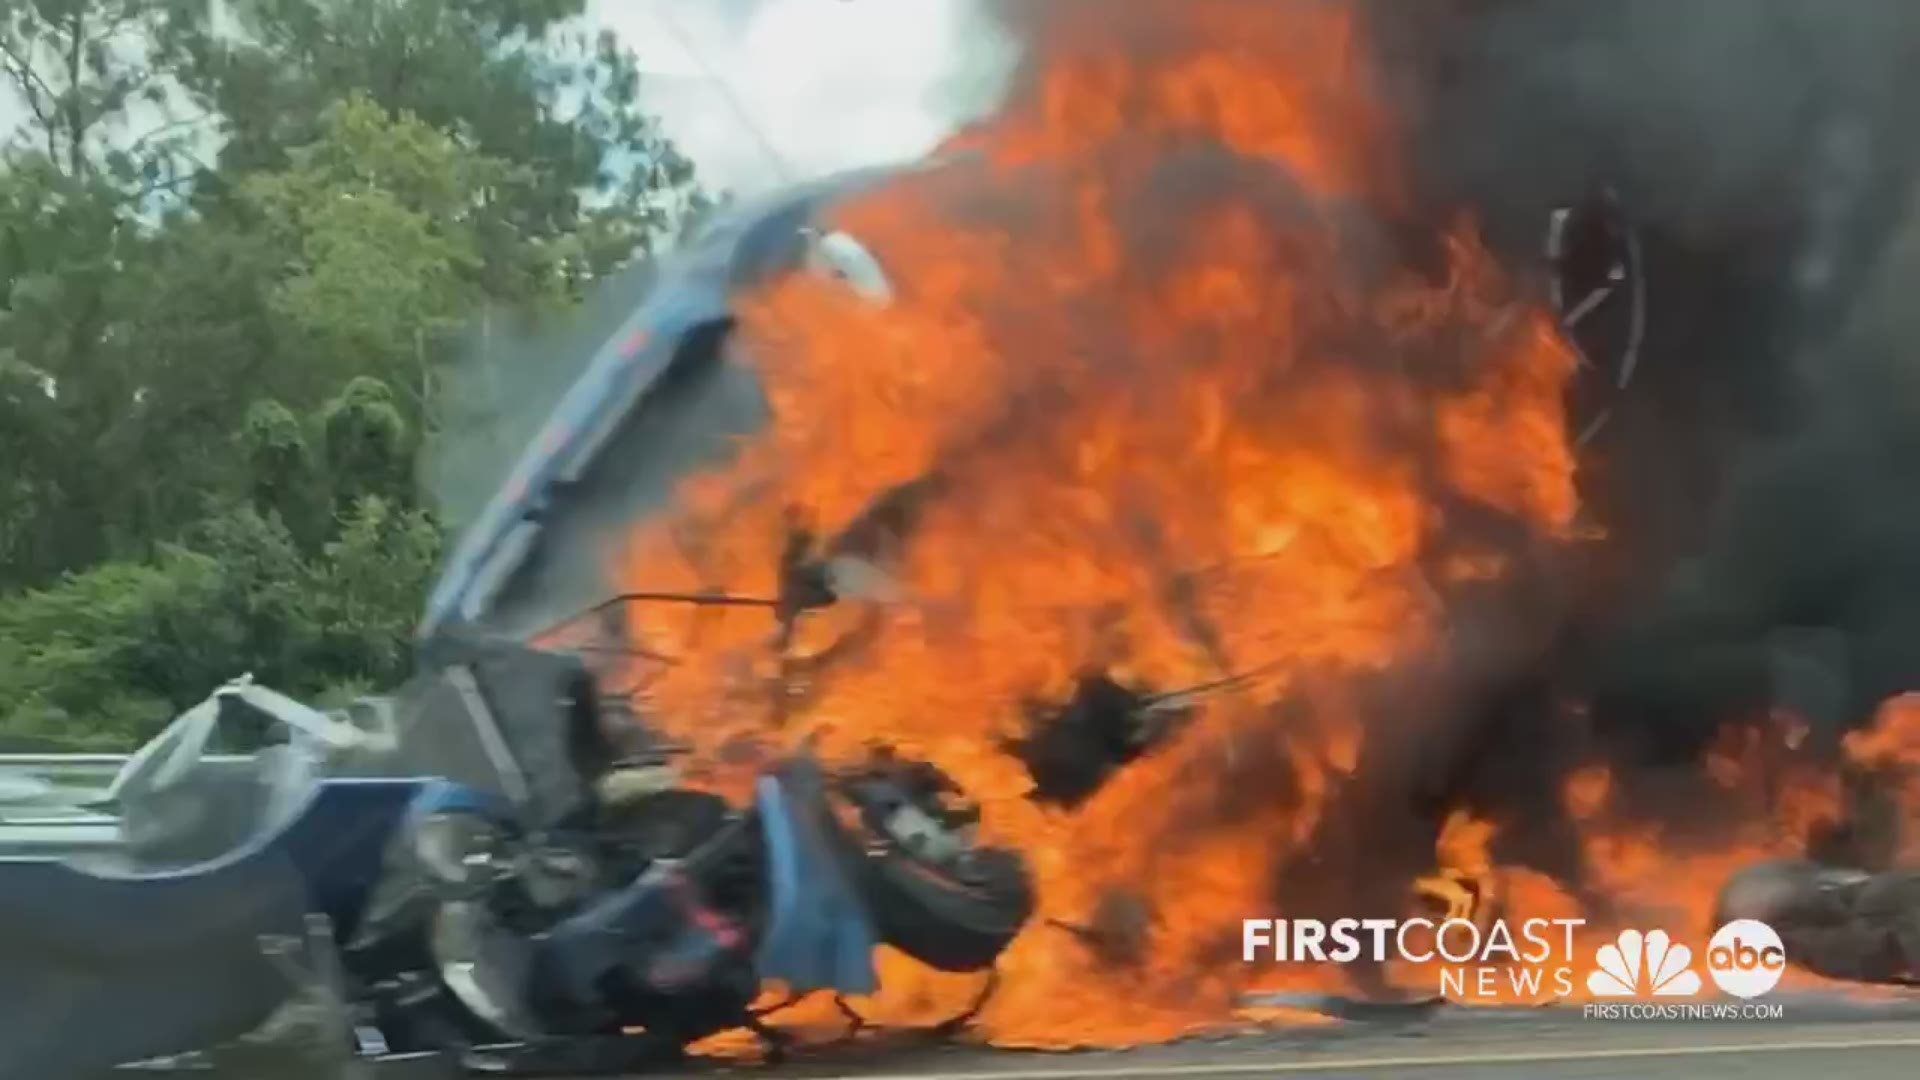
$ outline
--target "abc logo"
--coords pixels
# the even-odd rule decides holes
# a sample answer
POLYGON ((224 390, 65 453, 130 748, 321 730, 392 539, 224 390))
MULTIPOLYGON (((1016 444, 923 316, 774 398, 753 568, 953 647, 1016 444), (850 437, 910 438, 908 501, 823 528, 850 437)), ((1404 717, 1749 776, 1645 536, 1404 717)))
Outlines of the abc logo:
POLYGON ((1728 923, 1715 932, 1710 941, 1707 956, 1708 971, 1714 982, 1726 993, 1741 998, 1753 998, 1771 991, 1780 981, 1787 963, 1781 939, 1771 927, 1757 920, 1743 919, 1728 923))

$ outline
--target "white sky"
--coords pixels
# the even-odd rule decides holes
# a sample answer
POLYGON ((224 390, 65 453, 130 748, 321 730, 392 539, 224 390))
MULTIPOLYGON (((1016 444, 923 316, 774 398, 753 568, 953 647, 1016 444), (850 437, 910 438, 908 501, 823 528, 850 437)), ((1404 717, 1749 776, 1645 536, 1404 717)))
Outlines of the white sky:
POLYGON ((652 77, 643 87, 643 99, 672 137, 700 168, 710 186, 748 192, 795 178, 923 155, 962 122, 984 112, 996 101, 1014 52, 971 0, 590 0, 592 16, 620 34, 652 77))
MULTIPOLYGON (((996 101, 1015 52, 969 0, 589 0, 589 19, 615 31, 637 55, 644 71, 643 106, 660 117, 667 134, 693 159, 708 187, 742 194, 844 168, 908 159, 924 154, 959 124, 987 110, 996 101)), ((11 94, 0 90, 0 134, 13 131, 24 108, 11 94)))

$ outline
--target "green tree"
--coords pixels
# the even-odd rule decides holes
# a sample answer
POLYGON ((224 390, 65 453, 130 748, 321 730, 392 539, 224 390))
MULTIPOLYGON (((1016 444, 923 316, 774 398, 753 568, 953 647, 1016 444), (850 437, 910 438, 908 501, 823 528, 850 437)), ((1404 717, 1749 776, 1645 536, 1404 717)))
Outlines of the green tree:
POLYGON ((429 516, 368 497, 355 503, 320 553, 306 558, 279 518, 242 506, 211 517, 150 561, 109 561, 53 585, 0 600, 0 734, 74 748, 131 744, 154 733, 165 721, 227 680, 246 673, 295 695, 319 696, 342 684, 364 687, 390 686, 406 672, 411 631, 442 540, 429 516))
POLYGON ((70 181, 103 180, 137 199, 177 182, 191 167, 193 145, 208 117, 203 111, 179 108, 177 88, 157 47, 190 27, 203 27, 208 5, 202 0, 9 0, 0 6, 0 74, 27 115, 10 151, 31 153, 70 181))
POLYGON ((641 81, 636 62, 611 35, 586 31, 572 23, 585 9, 585 0, 230 0, 225 7, 242 32, 218 35, 207 25, 175 28, 166 53, 200 103, 225 118, 229 137, 220 157, 224 172, 246 173, 283 168, 288 148, 311 143, 324 126, 327 109, 358 93, 393 114, 408 114, 514 169, 493 179, 477 219, 489 295, 508 299, 543 294, 556 274, 573 287, 622 265, 705 204, 691 167, 641 107, 641 81))
POLYGON ((0 0, 0 85, 24 106, 25 122, 0 154, 0 737, 63 745, 118 745, 140 737, 222 680, 247 671, 298 694, 383 685, 405 673, 411 630, 445 537, 413 487, 414 462, 435 432, 439 366, 453 353, 455 332, 481 308, 553 309, 632 259, 705 205, 688 166, 644 113, 636 65, 611 40, 572 23, 584 0, 227 0, 225 26, 205 0, 0 0))
POLYGON ((369 495, 351 504, 336 537, 309 567, 306 584, 315 603, 311 616, 317 633, 312 652, 307 657, 306 671, 316 693, 341 683, 359 686, 390 687, 405 677, 410 663, 412 634, 425 601, 425 589, 442 550, 442 534, 428 514, 369 495))
POLYGON ((322 509, 313 495, 320 478, 303 423, 277 399, 261 399, 249 407, 239 434, 240 447, 251 482, 249 501, 258 512, 278 515, 297 539, 317 537, 322 509))
POLYGON ((0 154, 0 366, 7 389, 0 391, 0 431, 12 475, 0 485, 0 533, 7 557, 0 559, 0 590, 38 581, 145 540, 140 493, 126 483, 118 456, 141 443, 142 408, 151 385, 131 348, 137 329, 127 316, 142 288, 154 232, 152 214, 193 170, 193 151, 211 120, 185 103, 179 88, 149 47, 202 5, 183 0, 13 0, 0 6, 0 85, 23 114, 0 154))
POLYGON ((482 302, 484 268, 477 221, 489 185, 509 169, 406 114, 392 117, 363 97, 353 96, 326 110, 318 140, 290 151, 285 169, 253 175, 239 189, 247 214, 235 222, 266 237, 281 256, 282 271, 265 288, 267 307, 288 373, 303 379, 302 394, 366 373, 407 386, 416 404, 425 398, 429 365, 445 338, 482 302))
POLYGON ((410 502, 414 447, 409 428, 387 384, 362 376, 351 381, 340 394, 324 407, 320 414, 333 507, 344 510, 367 498, 403 503, 410 502))

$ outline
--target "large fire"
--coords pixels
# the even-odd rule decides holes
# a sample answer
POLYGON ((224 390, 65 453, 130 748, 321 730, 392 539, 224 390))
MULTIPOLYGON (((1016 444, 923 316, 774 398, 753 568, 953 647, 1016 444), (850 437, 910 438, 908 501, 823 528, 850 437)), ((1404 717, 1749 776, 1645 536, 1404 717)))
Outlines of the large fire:
MULTIPOLYGON (((1524 601, 1581 536, 1562 391, 1575 362, 1528 292, 1497 269, 1464 222, 1409 241, 1396 177, 1393 132, 1370 79, 1357 18, 1336 4, 1060 4, 1035 44, 1031 76, 997 118, 956 140, 956 162, 863 196, 840 221, 895 271, 898 298, 879 306, 814 278, 790 278, 751 300, 740 327, 773 406, 771 425, 730 463, 685 485, 673 516, 635 536, 620 565, 629 586, 772 595, 796 535, 833 539, 872 525, 876 505, 903 510, 861 553, 884 572, 884 588, 801 619, 791 642, 773 643, 765 612, 635 608, 631 639, 677 662, 644 672, 643 710, 699 750, 718 778, 807 737, 828 757, 851 758, 877 742, 938 763, 983 804, 985 840, 1021 848, 1037 873, 1042 917, 1011 947, 977 1029, 1003 1045, 1135 1044, 1221 1025, 1249 987, 1344 987, 1337 969, 1257 970, 1239 962, 1238 918, 1353 903, 1397 906, 1416 872, 1500 879, 1499 902, 1517 913, 1586 913, 1596 928, 1664 916, 1699 927, 1725 870, 1757 855, 1791 852, 1839 794, 1797 767, 1786 735, 1726 743, 1686 795, 1738 829, 1687 829, 1640 813, 1629 782, 1595 763, 1572 773, 1562 792, 1582 874, 1499 868, 1499 840, 1518 826, 1456 807, 1406 836, 1422 856, 1374 893, 1355 867, 1396 847, 1357 806, 1447 744, 1462 673, 1526 655, 1538 630, 1524 601), (1034 780, 1014 750, 1038 705, 1064 702, 1089 670, 1160 693, 1211 684, 1177 733, 1071 808, 1029 799, 1034 780)), ((937 1019, 966 1006, 978 981, 930 974, 889 953, 883 1000, 862 1006, 881 1020, 937 1019)))

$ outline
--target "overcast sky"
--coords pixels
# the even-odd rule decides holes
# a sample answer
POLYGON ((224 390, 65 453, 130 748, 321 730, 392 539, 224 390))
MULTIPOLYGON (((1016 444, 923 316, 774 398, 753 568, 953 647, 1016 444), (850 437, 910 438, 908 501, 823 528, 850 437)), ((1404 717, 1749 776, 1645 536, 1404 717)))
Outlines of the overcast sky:
MULTIPOLYGON (((794 179, 861 165, 913 158, 926 152, 958 124, 992 107, 1011 62, 1012 51, 970 0, 589 0, 590 19, 613 30, 632 48, 649 77, 644 88, 644 106, 659 115, 667 132, 696 163, 709 187, 748 193, 794 179)), ((11 132, 22 116, 21 103, 0 91, 0 132, 11 132)))
POLYGON ((970 0, 591 0, 592 16, 620 34, 652 75, 644 99, 714 187, 746 192, 780 182, 783 175, 801 176, 922 155, 960 123, 992 107, 1014 52, 970 0))

